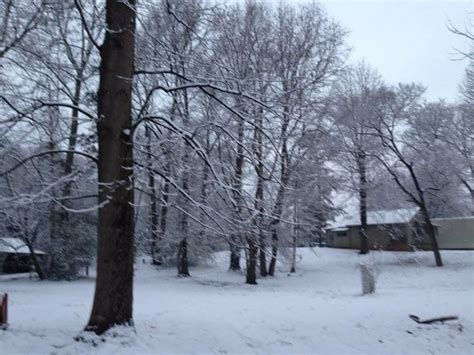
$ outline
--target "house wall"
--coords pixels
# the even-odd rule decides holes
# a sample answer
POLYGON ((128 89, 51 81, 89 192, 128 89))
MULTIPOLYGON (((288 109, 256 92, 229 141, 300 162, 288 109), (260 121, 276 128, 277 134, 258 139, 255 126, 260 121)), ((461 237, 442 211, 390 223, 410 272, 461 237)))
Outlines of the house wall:
MULTIPOLYGON (((409 250, 408 241, 407 224, 395 224, 390 226, 369 225, 366 231, 369 241, 369 245, 371 249, 397 250, 402 251, 409 250), (397 232, 399 237, 405 236, 406 240, 392 240, 391 230, 397 232)), ((328 232, 328 236, 327 245, 330 247, 341 248, 360 249, 359 226, 350 226, 345 236, 338 236, 337 232, 331 231, 328 232)))
POLYGON ((474 249, 474 217, 466 217, 464 218, 440 218, 432 219, 432 223, 433 223, 439 226, 438 231, 438 242, 440 249, 474 249))
POLYGON ((6 259, 9 254, 7 253, 0 252, 0 273, 3 273, 4 264, 6 259))
POLYGON ((337 231, 328 231, 326 240, 327 246, 337 248, 350 248, 350 243, 348 233, 350 231, 346 231, 346 233, 344 236, 338 235, 337 231))
MULTIPOLYGON (((366 233, 368 237, 369 247, 372 249, 397 250, 409 250, 407 241, 406 228, 406 224, 395 224, 393 225, 382 226, 376 225, 371 225, 367 227, 366 233), (392 236, 393 232, 397 235, 398 239, 393 240, 392 236), (405 237, 405 239, 401 238, 405 237)), ((350 230, 351 248, 356 249, 360 248, 359 226, 352 226, 350 230)))

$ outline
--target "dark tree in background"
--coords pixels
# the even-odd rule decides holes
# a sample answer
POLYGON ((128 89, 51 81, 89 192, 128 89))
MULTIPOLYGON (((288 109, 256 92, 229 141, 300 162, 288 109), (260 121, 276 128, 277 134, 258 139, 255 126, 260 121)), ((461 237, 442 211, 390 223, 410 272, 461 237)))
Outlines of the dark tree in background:
POLYGON ((99 202, 102 206, 99 210, 98 233, 97 276, 93 310, 86 330, 101 334, 114 325, 132 325, 134 217, 132 120, 131 116, 132 98, 132 80, 134 64, 135 30, 135 0, 124 2, 116 0, 107 0, 106 5, 106 21, 107 29, 104 42, 100 48, 101 63, 100 68, 100 81, 98 95, 98 121, 97 125, 99 152, 98 176, 99 180, 99 202))

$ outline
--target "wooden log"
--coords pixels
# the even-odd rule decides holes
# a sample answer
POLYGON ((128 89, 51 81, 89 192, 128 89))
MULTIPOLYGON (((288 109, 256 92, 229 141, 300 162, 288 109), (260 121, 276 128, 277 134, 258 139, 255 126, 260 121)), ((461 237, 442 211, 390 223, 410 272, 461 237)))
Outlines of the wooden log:
POLYGON ((454 320, 458 320, 459 318, 456 316, 444 316, 433 318, 422 320, 417 316, 415 315, 409 315, 410 318, 416 322, 420 324, 431 324, 437 322, 442 322, 454 320))

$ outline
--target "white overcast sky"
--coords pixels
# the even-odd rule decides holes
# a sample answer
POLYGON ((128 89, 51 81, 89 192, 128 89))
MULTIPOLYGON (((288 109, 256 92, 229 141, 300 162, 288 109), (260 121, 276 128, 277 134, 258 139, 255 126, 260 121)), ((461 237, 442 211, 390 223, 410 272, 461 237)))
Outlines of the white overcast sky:
MULTIPOLYGON (((415 81, 428 87, 427 98, 433 100, 444 98, 453 102, 457 95, 458 85, 462 78, 467 61, 456 61, 456 48, 466 50, 468 45, 467 41, 449 32, 447 28, 448 20, 462 29, 469 25, 469 13, 473 25, 474 9, 474 1, 438 1, 418 0, 406 1, 384 0, 320 0, 330 16, 350 31, 348 42, 353 48, 351 60, 356 61, 363 59, 377 68, 383 77, 390 83, 415 81)), ((303 3, 307 0, 287 0, 288 3, 303 3)), ((279 0, 269 1, 277 4, 279 0)))

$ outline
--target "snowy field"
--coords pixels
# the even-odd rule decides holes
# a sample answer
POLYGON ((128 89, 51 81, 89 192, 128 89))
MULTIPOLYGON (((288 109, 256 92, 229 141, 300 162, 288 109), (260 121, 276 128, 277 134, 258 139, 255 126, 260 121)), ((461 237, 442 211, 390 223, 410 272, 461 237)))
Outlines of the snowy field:
POLYGON ((424 252, 411 253, 373 252, 369 258, 375 262, 379 271, 376 294, 368 296, 361 296, 359 268, 360 256, 354 251, 322 248, 313 250, 300 249, 301 260, 296 274, 286 274, 287 265, 279 265, 280 271, 275 278, 260 279, 258 286, 245 285, 243 275, 227 272, 225 255, 221 254, 213 265, 191 269, 193 277, 189 279, 177 279, 174 268, 157 271, 151 266, 139 263, 136 275, 134 308, 136 333, 121 329, 116 331, 116 337, 109 337, 104 341, 93 337, 91 342, 77 342, 73 340, 87 321, 91 307, 94 284, 93 278, 72 282, 46 282, 24 279, 0 281, 0 292, 8 292, 10 296, 10 326, 7 331, 0 331, 0 354, 81 354, 210 353, 215 354, 244 353, 391 354, 474 354, 474 252, 460 251, 443 252, 445 268, 435 268, 432 253, 424 252), (446 315, 459 315, 459 321, 430 325, 420 325, 408 318, 409 313, 425 318, 446 315))

